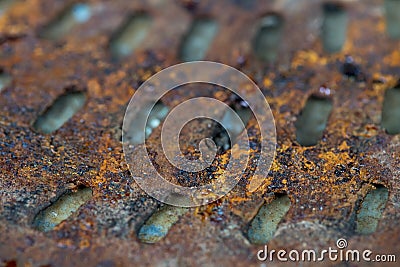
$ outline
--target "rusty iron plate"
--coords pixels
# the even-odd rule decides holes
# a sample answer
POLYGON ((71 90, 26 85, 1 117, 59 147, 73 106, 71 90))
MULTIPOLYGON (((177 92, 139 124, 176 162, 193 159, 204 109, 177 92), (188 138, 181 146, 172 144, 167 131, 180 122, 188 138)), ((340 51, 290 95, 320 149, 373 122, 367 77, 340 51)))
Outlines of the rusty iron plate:
MULTIPOLYGON (((6 4, 0 18, 0 74, 10 77, 0 93, 0 197, 0 266, 261 266, 256 254, 265 245, 253 245, 248 238, 250 225, 263 203, 270 203, 276 194, 286 194, 290 201, 290 208, 280 222, 274 238, 268 242, 268 247, 275 249, 321 249, 333 246, 338 238, 345 238, 352 249, 370 249, 375 253, 400 255, 400 134, 387 134, 381 123, 385 92, 397 85, 400 77, 400 40, 388 37, 382 0, 344 1, 337 5, 348 13, 347 38, 340 52, 326 53, 318 30, 323 19, 322 1, 247 1, 235 0, 213 1, 178 0, 124 1, 92 0, 71 15, 71 7, 76 8, 76 1, 29 0, 6 4), (192 21, 201 18, 212 18, 220 26, 203 59, 221 62, 239 69, 253 79, 263 92, 274 114, 278 139, 276 157, 263 185, 251 194, 248 190, 248 183, 257 160, 257 147, 259 132, 256 121, 251 119, 247 126, 254 149, 247 169, 238 185, 226 196, 210 205, 188 209, 170 229, 166 237, 154 244, 144 244, 138 237, 139 230, 149 217, 164 205, 143 192, 132 179, 124 158, 121 140, 121 126, 126 107, 135 90, 152 75, 164 68, 180 62, 180 48, 192 21), (296 122, 311 95, 331 101, 332 109, 321 139, 314 146, 303 146, 296 140, 296 122), (66 194, 77 192, 82 187, 91 189, 92 195, 77 211, 47 232, 34 226, 39 213, 66 194), (72 92, 85 95, 84 105, 58 129, 48 134, 37 129, 35 122, 63 96, 72 92), (356 233, 356 218, 368 192, 379 185, 387 189, 388 199, 376 231, 365 235, 356 233), (252 43, 260 21, 267 14, 274 14, 283 22, 275 59, 266 63, 254 52, 252 43), (152 22, 145 37, 132 44, 136 48, 127 55, 113 55, 112 47, 125 22, 138 13, 148 14, 152 22), (61 28, 56 34, 52 27, 61 28)), ((166 162, 160 151, 159 126, 147 140, 148 150, 158 168, 180 183, 190 185, 205 183, 210 175, 218 177, 228 150, 220 154, 214 162, 215 166, 200 174, 183 174, 166 162)), ((214 97, 233 106, 236 100, 219 87, 202 90, 183 90, 170 94, 161 101, 171 109, 182 101, 199 95, 214 97)), ((213 124, 210 130, 204 130, 205 122, 195 122, 183 130, 181 142, 187 153, 196 154, 193 148, 204 136, 218 134, 218 128, 213 124)), ((330 262, 325 265, 362 266, 354 262, 330 262)), ((269 265, 278 266, 285 264, 276 261, 269 265)), ((315 262, 306 264, 319 266, 325 263, 315 262)), ((367 266, 381 265, 370 261, 367 266)))

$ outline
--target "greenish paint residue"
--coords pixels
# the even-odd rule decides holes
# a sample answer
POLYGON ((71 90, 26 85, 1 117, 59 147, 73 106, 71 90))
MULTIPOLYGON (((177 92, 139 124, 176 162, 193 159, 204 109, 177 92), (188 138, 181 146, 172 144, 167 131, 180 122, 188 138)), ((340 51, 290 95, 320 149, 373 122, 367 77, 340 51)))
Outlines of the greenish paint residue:
POLYGON ((283 218, 289 209, 290 207, 290 200, 287 195, 282 195, 284 196, 279 196, 270 203, 263 205, 259 210, 257 214, 252 221, 249 228, 248 233, 248 238, 251 243, 256 244, 265 244, 272 239, 277 229, 278 224, 283 218))
POLYGON ((51 133, 58 129, 66 122, 71 118, 84 106, 86 99, 85 93, 81 92, 73 92, 71 93, 65 94, 56 99, 52 106, 51 106, 41 115, 37 119, 33 125, 34 129, 38 131, 46 134, 51 133))
POLYGON ((280 45, 282 33, 283 25, 283 18, 277 14, 270 14, 262 18, 261 24, 253 42, 253 45, 255 53, 261 60, 268 61, 270 62, 275 60, 277 56, 280 45))
POLYGON ((152 20, 150 16, 146 14, 142 13, 141 14, 137 14, 128 19, 117 33, 111 38, 110 45, 110 50, 113 57, 117 58, 121 58, 129 55, 133 53, 135 49, 137 49, 144 40, 148 33, 152 24, 152 20))
POLYGON ((43 28, 41 32, 39 33, 40 37, 47 39, 56 40, 62 38, 66 34, 72 30, 76 25, 82 24, 86 22, 90 19, 92 11, 90 5, 82 3, 77 3, 71 6, 70 6, 63 11, 60 15, 43 28))
POLYGON ((386 26, 386 30, 388 34, 391 38, 400 39, 400 1, 398 0, 385 0, 384 4, 385 8, 386 26))
POLYGON ((348 15, 346 9, 341 4, 330 2, 323 4, 323 21, 321 33, 322 35, 322 41, 323 47, 326 52, 333 53, 341 51, 346 40, 347 34, 348 15))
POLYGON ((328 119, 332 109, 332 101, 328 99, 325 99, 311 96, 307 101, 300 115, 299 115, 295 124, 296 128, 296 134, 297 140, 301 145, 306 146, 311 146, 316 145, 321 138, 326 127, 328 119))
POLYGON ((364 235, 374 233, 376 230, 380 219, 387 203, 389 194, 388 189, 382 186, 377 186, 377 188, 372 190, 367 194, 362 203, 356 219, 356 233, 364 235))
POLYGON ((153 214, 146 222, 139 231, 138 236, 141 241, 145 243, 155 243, 159 241, 166 236, 169 230, 179 219, 183 214, 187 212, 188 209, 179 207, 171 206, 164 206, 163 208, 153 214))
POLYGON ((89 188, 78 189, 76 192, 70 192, 63 195, 59 198, 51 205, 38 213, 35 218, 33 222, 33 227, 40 231, 47 232, 51 230, 56 226, 71 216, 75 212, 85 203, 92 198, 92 190, 89 188))
POLYGON ((196 19, 192 24, 190 28, 181 45, 180 52, 180 56, 181 60, 186 61, 195 61, 204 59, 209 48, 218 30, 218 26, 217 22, 212 19, 206 18, 196 19))
POLYGON ((383 128, 390 134, 400 134, 400 87, 398 88, 393 88, 386 91, 384 100, 383 104, 382 115, 382 121, 381 123, 383 128))

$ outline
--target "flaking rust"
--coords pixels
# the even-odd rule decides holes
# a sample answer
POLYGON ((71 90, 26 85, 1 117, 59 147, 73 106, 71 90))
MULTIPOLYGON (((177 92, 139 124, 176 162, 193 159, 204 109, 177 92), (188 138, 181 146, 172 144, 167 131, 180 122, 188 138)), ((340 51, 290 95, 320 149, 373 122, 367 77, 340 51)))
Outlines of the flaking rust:
MULTIPOLYGON (((7 266, 19 265, 82 266, 206 265, 258 266, 257 252, 261 247, 249 243, 246 237, 249 225, 262 204, 272 202, 274 194, 286 193, 292 205, 278 227, 275 237, 267 245, 272 248, 301 249, 305 243, 311 248, 321 249, 333 246, 339 237, 346 238, 351 249, 371 249, 375 254, 400 254, 400 205, 400 136, 387 134, 381 126, 381 114, 385 91, 398 84, 400 69, 399 40, 389 38, 385 31, 385 20, 381 1, 344 1, 349 18, 346 41, 341 52, 330 54, 324 52, 317 33, 322 15, 320 1, 257 1, 244 5, 239 1, 102 1, 96 0, 88 1, 92 11, 91 19, 54 41, 39 38, 40 29, 65 8, 63 1, 17 1, 0 17, 0 69, 12 78, 0 92, 0 197, 0 262, 7 266), (134 183, 124 159, 119 133, 126 106, 135 89, 154 73, 177 62, 179 45, 192 20, 205 15, 215 18, 220 27, 204 59, 219 61, 239 68, 253 79, 263 91, 274 114, 278 139, 276 156, 265 182, 252 194, 247 189, 257 162, 259 135, 256 120, 250 120, 247 126, 252 150, 249 165, 241 180, 231 193, 209 207, 188 210, 169 231, 166 237, 156 244, 144 245, 137 237, 139 229, 161 204, 147 195, 134 183), (315 146, 305 147, 297 143, 295 122, 306 102, 322 86, 331 90, 332 110, 322 137, 315 146), (72 215, 46 234, 33 228, 34 217, 72 186, 90 187, 94 195, 72 215), (124 17, 145 9, 153 18, 152 26, 142 44, 129 56, 116 60, 107 49, 111 37, 121 24, 124 17), (86 104, 72 118, 51 134, 36 132, 33 126, 36 119, 71 86, 86 88, 86 104), (251 41, 264 14, 277 11, 285 20, 276 62, 261 62, 252 51, 251 41), (375 233, 367 235, 356 235, 356 213, 373 184, 387 187, 389 197, 375 233), (350 55, 362 75, 348 75, 342 71, 350 55)), ((228 151, 220 155, 204 176, 182 175, 159 155, 159 126, 148 139, 148 149, 159 169, 173 181, 180 177, 189 183, 203 183, 204 177, 221 177, 221 163, 225 161, 228 151)), ((180 90, 162 100, 170 108, 198 93, 180 90)), ((230 97, 221 88, 201 93, 228 102, 230 97)), ((195 122, 192 126, 193 133, 204 125, 195 122)), ((191 141, 187 135, 182 140, 191 141)))

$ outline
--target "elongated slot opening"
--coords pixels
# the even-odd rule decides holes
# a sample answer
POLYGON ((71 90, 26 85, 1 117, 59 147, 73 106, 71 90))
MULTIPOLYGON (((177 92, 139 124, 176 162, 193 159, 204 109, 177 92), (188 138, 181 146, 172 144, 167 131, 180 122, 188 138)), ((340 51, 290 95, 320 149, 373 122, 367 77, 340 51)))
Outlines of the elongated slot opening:
POLYGON ((347 12, 345 8, 342 4, 335 2, 328 2, 323 4, 322 8, 323 10, 323 21, 321 35, 323 47, 326 52, 331 53, 340 52, 342 49, 346 40, 347 32, 348 16, 347 12))
POLYGON ((368 193, 362 202, 359 210, 357 214, 356 223, 356 233, 364 235, 374 233, 376 230, 380 219, 387 203, 388 199, 389 193, 387 188, 381 185, 376 185, 375 188, 368 192, 368 193))
POLYGON ((209 48, 218 30, 218 25, 216 21, 212 19, 208 18, 203 18, 199 19, 196 19, 192 24, 187 34, 183 39, 179 53, 180 59, 184 61, 195 61, 204 59, 209 48))
POLYGON ((390 134, 394 135, 400 133, 400 85, 399 87, 390 89, 386 91, 382 109, 382 119, 381 123, 383 128, 390 134))
POLYGON ((297 141, 303 146, 312 146, 316 145, 321 138, 326 127, 328 119, 332 109, 332 102, 330 99, 313 96, 311 96, 307 101, 295 124, 296 128, 296 133, 297 141))
POLYGON ((78 188, 76 192, 72 192, 70 191, 64 194, 60 197, 53 203, 49 206, 39 212, 34 218, 33 223, 34 228, 40 231, 47 232, 53 229, 63 221, 67 219, 92 197, 92 190, 86 187, 78 188))
POLYGON ((33 125, 33 127, 36 131, 41 132, 47 134, 51 133, 59 129, 65 123, 75 115, 84 105, 86 101, 86 94, 83 92, 70 92, 72 93, 67 93, 57 98, 51 106, 41 115, 37 119, 33 125))
POLYGON ((251 243, 256 244, 265 244, 272 239, 277 229, 278 225, 282 220, 289 209, 291 204, 290 200, 286 194, 277 194, 275 199, 272 202, 264 204, 259 210, 257 214, 251 222, 248 231, 248 238, 251 243))
POLYGON ((278 54, 280 43, 282 38, 283 22, 284 22, 283 17, 275 13, 271 13, 263 17, 261 20, 260 26, 258 31, 254 38, 253 45, 255 53, 261 60, 270 62, 275 60, 278 54))
POLYGON ((91 18, 92 12, 90 5, 83 3, 76 3, 76 4, 69 6, 62 11, 59 15, 48 24, 46 25, 40 30, 39 35, 42 38, 53 40, 56 40, 61 38, 73 29, 77 25, 85 23, 91 18))
POLYGON ((181 216, 187 212, 187 208, 176 207, 167 205, 162 208, 154 213, 145 223, 140 229, 138 233, 138 237, 142 242, 147 243, 155 243, 163 239, 167 235, 170 228, 179 220, 181 216))
POLYGON ((135 14, 129 17, 116 32, 111 38, 109 46, 111 54, 115 58, 120 58, 128 56, 134 52, 143 42, 148 34, 152 24, 152 19, 147 13, 141 12, 142 13, 135 14))

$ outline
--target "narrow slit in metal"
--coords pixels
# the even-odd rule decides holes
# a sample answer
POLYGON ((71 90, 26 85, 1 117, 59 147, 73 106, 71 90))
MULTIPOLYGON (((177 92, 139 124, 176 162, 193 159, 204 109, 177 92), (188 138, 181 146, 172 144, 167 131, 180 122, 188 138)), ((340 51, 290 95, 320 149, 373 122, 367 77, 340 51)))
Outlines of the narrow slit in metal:
POLYGON ((87 22, 90 18, 92 13, 91 8, 88 4, 82 3, 77 3, 68 7, 63 11, 53 20, 48 24, 43 27, 39 33, 39 37, 52 40, 56 40, 61 38, 69 32, 76 26, 83 23, 87 22))
POLYGON ((298 142, 303 146, 312 146, 316 145, 321 138, 326 127, 328 119, 332 109, 332 100, 315 96, 311 96, 307 101, 303 109, 297 119, 295 124, 296 128, 296 137, 298 142))
POLYGON ((203 60, 218 30, 218 26, 217 22, 212 19, 208 18, 203 18, 199 19, 196 19, 192 24, 187 34, 183 39, 179 53, 180 53, 180 59, 184 61, 190 61, 203 60))
POLYGON ((360 209, 358 212, 356 220, 356 233, 364 235, 373 233, 376 231, 378 224, 386 205, 388 198, 389 193, 387 188, 381 185, 377 185, 375 188, 368 192, 368 193, 362 202, 360 209))
POLYGON ((162 208, 154 213, 145 223, 140 229, 138 233, 138 237, 142 242, 147 243, 155 243, 159 241, 165 237, 168 233, 169 229, 179 220, 181 216, 189 210, 187 208, 177 207, 167 205, 162 208))
POLYGON ((400 85, 396 88, 388 89, 385 94, 382 111, 382 119, 381 123, 383 128, 390 134, 400 134, 400 85))
POLYGON ((266 15, 262 18, 259 29, 254 39, 253 44, 254 49, 255 53, 261 60, 270 62, 275 60, 277 56, 280 45, 281 38, 282 34, 283 24, 283 18, 278 14, 273 13, 266 15))
POLYGON ((152 18, 147 14, 142 12, 133 15, 128 18, 122 25, 118 31, 111 38, 109 47, 111 53, 114 58, 120 58, 125 57, 131 54, 142 44, 148 33, 152 24, 152 18))
POLYGON ((37 119, 33 125, 33 127, 36 131, 41 132, 47 134, 51 133, 57 130, 66 122, 76 114, 84 105, 86 100, 86 96, 84 92, 71 92, 63 95, 57 98, 53 104, 41 115, 37 119))
POLYGON ((285 215, 289 209, 291 204, 290 200, 287 195, 283 194, 278 194, 272 202, 264 204, 259 210, 257 214, 251 222, 248 231, 248 238, 251 243, 256 244, 265 244, 272 239, 277 229, 278 225, 285 215))
POLYGON ((75 192, 68 192, 64 194, 60 197, 53 203, 49 206, 39 212, 35 217, 33 221, 33 227, 38 230, 44 232, 50 231, 59 224, 63 221, 67 219, 92 197, 92 189, 84 187, 86 188, 80 188, 75 192))
POLYGON ((321 34, 323 47, 326 52, 331 53, 339 52, 341 51, 346 40, 347 32, 348 16, 347 12, 342 4, 334 2, 328 2, 323 4, 323 19, 322 30, 321 34))

